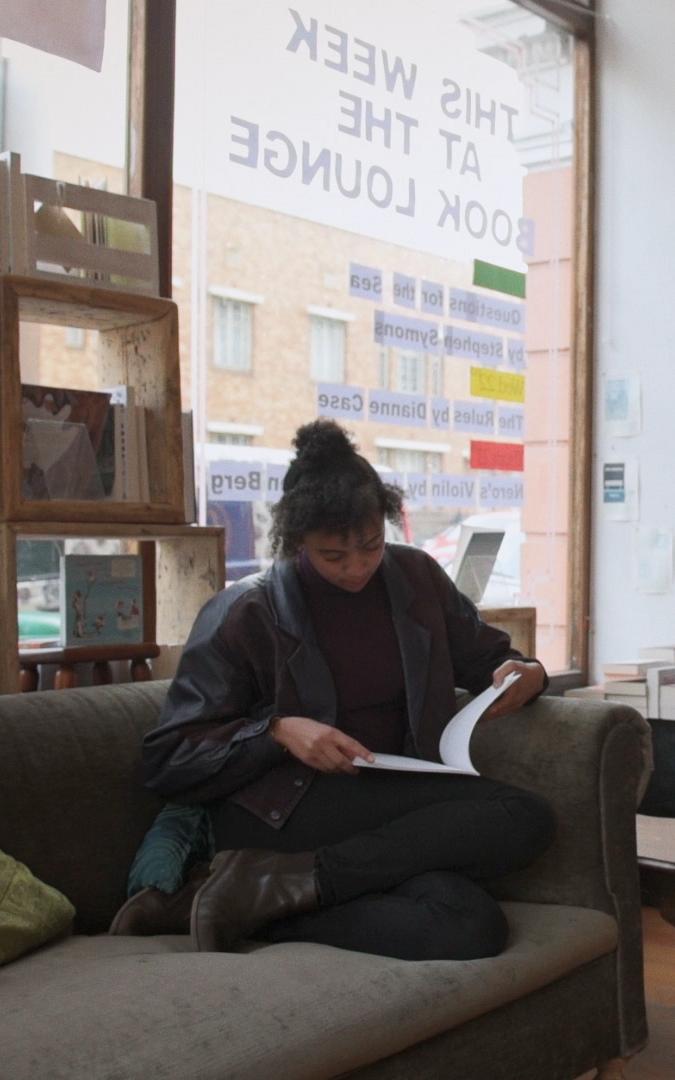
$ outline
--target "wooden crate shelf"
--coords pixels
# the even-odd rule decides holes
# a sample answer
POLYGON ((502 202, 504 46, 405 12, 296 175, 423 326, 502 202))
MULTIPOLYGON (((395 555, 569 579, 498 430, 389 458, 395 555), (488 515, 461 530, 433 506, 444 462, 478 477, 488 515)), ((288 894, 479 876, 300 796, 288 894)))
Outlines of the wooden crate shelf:
POLYGON ((174 301, 144 295, 12 275, 0 276, 0 450, 1 456, 0 520, 10 521, 177 524, 184 522, 180 379, 178 344, 178 311, 174 301), (98 368, 98 388, 124 384, 134 387, 137 404, 145 408, 150 497, 147 502, 105 499, 101 500, 29 499, 22 492, 22 454, 21 375, 19 347, 20 322, 80 327, 99 331, 98 368))
POLYGON ((200 606, 225 585, 224 532, 221 528, 173 525, 36 521, 8 522, 0 522, 0 597, 5 628, 5 646, 0 652, 0 694, 20 691, 20 678, 16 576, 16 545, 18 539, 48 539, 101 538, 134 541, 144 559, 144 609, 147 614, 144 627, 145 638, 163 647, 183 646, 200 606))
POLYGON ((536 607, 490 607, 479 605, 479 613, 484 621, 504 631, 510 635, 513 648, 520 650, 526 657, 536 657, 536 607))

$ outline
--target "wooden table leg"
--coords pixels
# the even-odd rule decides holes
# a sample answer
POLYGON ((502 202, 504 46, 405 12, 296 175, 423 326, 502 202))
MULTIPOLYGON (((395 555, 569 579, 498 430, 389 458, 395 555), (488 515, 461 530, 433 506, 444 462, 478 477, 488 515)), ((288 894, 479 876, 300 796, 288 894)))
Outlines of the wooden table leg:
POLYGON ((58 666, 54 680, 54 690, 76 688, 77 680, 74 665, 63 663, 58 666))
POLYGON ((152 674, 150 666, 146 659, 134 659, 130 664, 130 672, 132 681, 152 681, 152 674))
POLYGON ((93 685, 104 685, 111 684, 113 680, 111 664, 107 661, 97 661, 93 664, 92 679, 93 685))
POLYGON ((39 673, 37 665, 28 665, 22 664, 20 670, 20 692, 32 692, 37 690, 39 685, 39 673))

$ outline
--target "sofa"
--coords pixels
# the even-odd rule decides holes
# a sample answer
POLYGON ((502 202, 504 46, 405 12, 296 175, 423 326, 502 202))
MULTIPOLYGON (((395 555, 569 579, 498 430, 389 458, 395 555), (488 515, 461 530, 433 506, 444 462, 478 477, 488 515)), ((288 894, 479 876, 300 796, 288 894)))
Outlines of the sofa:
POLYGON ((467 962, 407 962, 308 944, 246 944, 234 953, 193 953, 188 936, 124 937, 105 933, 125 895, 126 879, 134 854, 162 804, 138 782, 141 736, 156 723, 167 683, 155 682, 0 696, 0 847, 70 899, 76 910, 74 930, 0 967, 0 1076, 5 1080, 309 1080, 354 1076, 367 1080, 570 1080, 598 1066, 603 1076, 620 1076, 619 1058, 635 1054, 647 1041, 642 975, 640 896, 635 840, 635 808, 648 774, 648 727, 635 710, 618 705, 545 697, 508 718, 478 725, 471 749, 481 772, 544 794, 555 808, 559 827, 554 846, 531 867, 490 884, 507 912, 511 930, 507 949, 498 957, 467 962))

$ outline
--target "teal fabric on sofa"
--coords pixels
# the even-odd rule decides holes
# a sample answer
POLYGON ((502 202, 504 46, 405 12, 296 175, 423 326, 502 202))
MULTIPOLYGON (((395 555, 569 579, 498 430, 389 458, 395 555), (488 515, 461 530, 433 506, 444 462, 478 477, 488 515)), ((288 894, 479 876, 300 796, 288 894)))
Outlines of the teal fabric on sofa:
POLYGON ((168 803, 161 811, 145 837, 133 861, 127 885, 127 895, 131 897, 145 887, 152 886, 166 893, 176 892, 184 883, 187 871, 197 862, 210 862, 216 852, 210 815, 204 807, 168 803))

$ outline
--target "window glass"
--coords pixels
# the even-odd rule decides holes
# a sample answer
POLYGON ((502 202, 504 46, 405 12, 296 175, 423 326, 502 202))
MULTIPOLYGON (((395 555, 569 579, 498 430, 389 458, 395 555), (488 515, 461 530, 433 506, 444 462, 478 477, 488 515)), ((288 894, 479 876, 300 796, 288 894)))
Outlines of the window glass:
POLYGON ((252 336, 253 304, 226 298, 214 297, 214 363, 217 367, 237 371, 250 371, 252 364, 252 336))
POLYGON ((503 531, 502 549, 483 603, 536 606, 538 653, 552 672, 568 667, 568 582, 571 289, 573 78, 573 38, 509 0, 430 0, 382 5, 316 0, 310 8, 266 4, 264 20, 251 3, 178 0, 174 250, 188 405, 194 410, 202 520, 228 522, 228 580, 266 563, 270 503, 277 499, 295 428, 316 415, 336 417, 352 431, 363 452, 406 490, 406 539, 429 550, 450 572, 461 524, 503 531), (229 366, 209 364, 204 297, 215 280, 258 296, 251 345, 251 377, 245 384, 229 366), (256 426, 249 445, 217 445, 207 434, 212 423, 256 426))
POLYGON ((122 193, 126 190, 125 171, 127 114, 128 42, 129 0, 107 0, 105 36, 102 67, 99 72, 63 58, 6 38, 0 40, 1 54, 0 76, 5 106, 3 148, 19 154, 23 171, 32 175, 57 179, 122 193))
POLYGON ((426 390, 426 373, 427 359, 425 354, 420 354, 399 352, 397 359, 397 377, 395 389, 403 393, 416 394, 424 394, 426 390))
POLYGON ((253 437, 247 434, 213 430, 209 426, 208 435, 208 442, 231 445, 253 445, 253 437))
POLYGON ((344 381, 345 353, 345 326, 341 321, 327 317, 315 315, 310 315, 311 337, 311 375, 314 380, 322 382, 340 383, 344 381))

